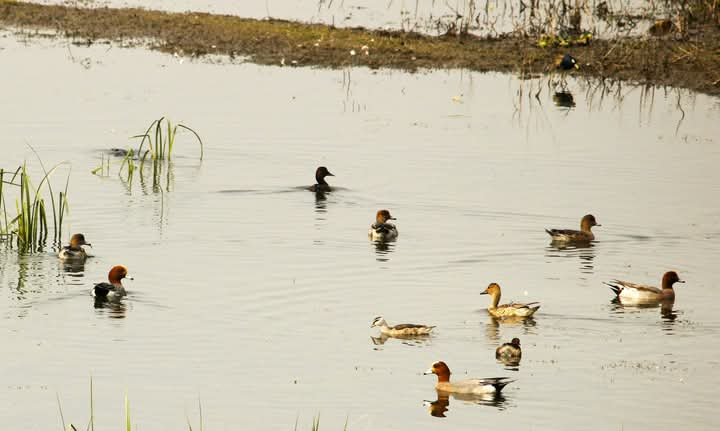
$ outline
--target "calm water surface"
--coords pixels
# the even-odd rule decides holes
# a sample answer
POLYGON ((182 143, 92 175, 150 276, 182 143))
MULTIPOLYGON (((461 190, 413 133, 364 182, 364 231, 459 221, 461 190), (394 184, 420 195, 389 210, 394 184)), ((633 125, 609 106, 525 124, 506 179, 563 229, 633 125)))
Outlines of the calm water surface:
MULTIPOLYGON (((69 233, 82 231, 95 248, 83 268, 64 268, 50 251, 20 258, 14 250, 0 250, 0 344, 3 348, 0 414, 8 429, 47 430, 60 427, 56 396, 60 396, 65 420, 84 428, 89 420, 89 378, 93 377, 97 430, 122 426, 124 393, 129 393, 133 420, 142 430, 183 429, 188 416, 197 428, 200 397, 206 429, 292 429, 297 418, 301 430, 320 412, 322 428, 359 430, 462 429, 508 425, 537 430, 578 429, 713 429, 718 384, 720 319, 716 308, 720 227, 719 161, 720 107, 717 99, 682 92, 624 87, 605 95, 592 84, 568 79, 576 108, 555 107, 545 82, 521 81, 507 75, 445 71, 411 74, 361 69, 319 70, 191 61, 137 49, 68 47, 64 41, 27 41, 5 34, 0 39, 2 168, 13 168, 25 160, 37 171, 30 143, 48 164, 71 163, 69 233), (206 141, 205 160, 197 161, 197 147, 187 136, 178 142, 169 191, 159 193, 135 180, 130 189, 117 175, 117 158, 108 177, 91 175, 105 149, 132 145, 129 139, 162 114, 195 128, 206 141), (456 377, 508 376, 516 379, 496 402, 439 399, 434 416, 424 401, 435 402, 434 377, 420 375, 434 360, 446 360, 456 377), (615 278, 656 284, 667 269, 676 269, 684 280, 672 313, 615 306, 603 281, 615 278), (503 285, 505 300, 538 300, 543 304, 533 322, 497 324, 484 311, 489 299, 478 294, 493 280, 503 285), (89 291, 116 264, 125 264, 135 278, 121 307, 95 309, 89 291), (587 249, 550 248, 544 227, 575 227, 588 211, 598 217, 597 242, 587 249), (431 339, 373 342, 370 321, 382 314, 392 323, 417 322, 438 325, 431 339), (365 237, 378 208, 389 208, 398 219, 399 241, 378 248, 365 237), (525 347, 520 367, 508 370, 493 358, 496 345, 517 336, 525 347), (296 187, 312 184, 314 167, 323 164, 337 175, 329 180, 342 188, 321 198, 296 187)), ((66 166, 53 177, 57 188, 65 182, 66 166)))

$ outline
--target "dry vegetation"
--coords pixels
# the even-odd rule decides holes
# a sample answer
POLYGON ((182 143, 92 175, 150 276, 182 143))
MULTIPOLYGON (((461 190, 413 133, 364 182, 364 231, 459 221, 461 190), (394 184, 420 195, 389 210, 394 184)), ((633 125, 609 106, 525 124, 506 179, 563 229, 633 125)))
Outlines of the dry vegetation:
MULTIPOLYGON (((578 59, 581 69, 573 72, 600 78, 617 79, 646 84, 682 87, 716 95, 720 94, 720 2, 713 0, 670 1, 674 15, 667 23, 663 22, 651 31, 638 36, 618 36, 611 38, 585 40, 577 37, 582 23, 568 13, 567 28, 558 28, 558 20, 554 21, 548 44, 537 42, 549 36, 537 25, 490 37, 474 36, 466 31, 469 27, 452 27, 442 36, 429 36, 407 31, 374 31, 360 28, 348 29, 278 20, 258 20, 200 13, 169 13, 138 9, 85 8, 41 5, 0 0, 0 24, 18 30, 51 29, 66 37, 89 44, 102 40, 129 42, 150 40, 151 47, 165 52, 189 55, 222 54, 260 64, 271 65, 341 67, 356 65, 413 70, 420 68, 463 68, 479 71, 499 71, 533 74, 553 70, 556 56, 569 52, 578 59)), ((576 2, 577 8, 586 7, 586 3, 576 2)))

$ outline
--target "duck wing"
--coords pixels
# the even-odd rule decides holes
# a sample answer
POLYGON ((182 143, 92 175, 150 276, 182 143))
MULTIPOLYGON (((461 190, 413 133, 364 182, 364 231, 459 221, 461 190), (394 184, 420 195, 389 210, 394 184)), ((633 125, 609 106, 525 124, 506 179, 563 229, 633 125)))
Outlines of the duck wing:
POLYGON ((96 297, 103 298, 107 297, 109 293, 115 289, 113 285, 112 284, 103 282, 104 283, 99 283, 94 286, 94 293, 96 297))
POLYGON ((541 303, 537 302, 526 303, 522 303, 510 302, 512 303, 503 304, 496 307, 499 308, 514 308, 518 309, 527 308, 533 308, 537 306, 541 303))
POLYGON ((399 324, 392 327, 392 329, 398 330, 410 329, 431 328, 429 329, 436 327, 434 326, 430 326, 418 324, 399 324))
POLYGON ((495 387, 496 392, 499 393, 506 385, 515 381, 516 380, 511 379, 508 377, 495 377, 491 378, 485 378, 467 379, 456 383, 457 385, 478 386, 485 386, 489 385, 495 387))
POLYGON ((609 282, 604 282, 616 295, 620 295, 623 289, 632 289, 641 292, 660 294, 662 292, 659 288, 652 286, 633 283, 620 280, 612 280, 609 282))
POLYGON ((379 233, 386 234, 396 229, 395 225, 390 223, 374 223, 371 227, 376 231, 374 232, 379 233))

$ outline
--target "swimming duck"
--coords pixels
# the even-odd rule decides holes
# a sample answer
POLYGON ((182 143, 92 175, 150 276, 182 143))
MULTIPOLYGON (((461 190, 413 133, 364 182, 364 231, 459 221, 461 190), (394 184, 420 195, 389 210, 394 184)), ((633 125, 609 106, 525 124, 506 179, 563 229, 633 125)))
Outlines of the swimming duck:
POLYGON ((580 231, 568 229, 546 229, 546 231, 551 237, 553 242, 588 242, 592 241, 596 238, 590 229, 594 226, 600 226, 593 215, 587 214, 582 218, 580 223, 581 229, 580 231))
POLYGON ((398 231, 395 225, 386 221, 391 220, 396 220, 396 218, 392 217, 388 210, 379 210, 376 214, 376 222, 370 226, 368 234, 371 240, 386 241, 394 240, 398 235, 398 231))
POLYGON ((555 61, 555 64, 558 69, 564 70, 579 69, 579 65, 577 63, 576 59, 569 54, 565 54, 563 57, 558 56, 555 61))
POLYGON ((496 358, 504 362, 506 361, 519 362, 522 355, 522 351, 520 345, 520 340, 517 338, 513 338, 510 343, 505 343, 496 349, 496 358))
POLYGON ((60 259, 67 260, 84 260, 88 257, 82 246, 84 245, 91 246, 91 244, 86 242, 83 234, 77 233, 71 237, 69 245, 63 247, 60 251, 58 255, 60 259))
POLYGON ((441 392, 449 393, 472 394, 499 394, 506 385, 514 381, 506 377, 502 377, 475 379, 468 379, 450 383, 450 370, 444 362, 439 361, 432 364, 431 368, 425 371, 424 375, 435 374, 439 377, 435 388, 441 392))
POLYGON ((316 169, 315 177, 317 183, 309 187, 309 190, 315 192, 328 192, 332 190, 329 184, 325 181, 325 177, 330 176, 334 176, 325 166, 321 166, 316 169))
POLYGON ((372 322, 371 327, 379 327, 382 334, 390 336, 407 336, 426 335, 430 333, 435 326, 430 326, 418 324, 401 324, 393 326, 389 326, 385 319, 381 316, 377 316, 372 322))
POLYGON ((131 277, 127 277, 128 270, 125 266, 119 265, 113 267, 109 272, 108 277, 109 283, 99 283, 94 286, 93 295, 97 298, 103 298, 111 300, 116 300, 121 298, 127 294, 121 282, 123 278, 133 279, 131 277))
POLYGON ((668 271, 663 276, 661 289, 653 286, 643 285, 617 280, 613 280, 609 282, 605 282, 617 296, 621 303, 649 303, 665 301, 674 301, 675 295, 673 288, 673 283, 684 283, 675 271, 668 271))
POLYGON ((497 318, 514 317, 531 317, 540 307, 539 302, 533 302, 525 304, 512 302, 507 304, 498 305, 501 297, 501 287, 496 283, 490 283, 488 287, 480 294, 489 294, 492 298, 492 302, 488 310, 490 315, 497 318))

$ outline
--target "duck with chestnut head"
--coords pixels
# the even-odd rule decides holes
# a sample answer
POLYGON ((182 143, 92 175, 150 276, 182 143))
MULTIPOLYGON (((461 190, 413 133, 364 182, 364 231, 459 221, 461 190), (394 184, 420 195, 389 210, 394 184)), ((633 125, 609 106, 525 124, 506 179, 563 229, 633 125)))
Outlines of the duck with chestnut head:
POLYGON ((126 296, 126 291, 122 283, 122 279, 125 278, 132 280, 132 278, 128 276, 128 271, 126 267, 121 265, 113 267, 109 272, 108 277, 109 283, 103 282, 95 285, 93 291, 94 296, 99 299, 118 300, 125 296, 126 296))
POLYGON ((319 193, 332 191, 332 189, 325 179, 328 176, 334 176, 325 166, 321 166, 316 169, 315 177, 316 183, 308 188, 308 190, 319 193))
POLYGON ((436 374, 438 379, 436 385, 436 389, 440 392, 455 394, 474 394, 478 395, 487 394, 499 394, 506 385, 514 381, 507 377, 479 378, 468 379, 452 382, 450 380, 451 373, 449 368, 443 361, 439 361, 432 364, 432 366, 424 373, 425 375, 436 374))
POLYGON ((396 220, 396 218, 392 216, 388 210, 383 209, 376 212, 376 221, 370 227, 368 234, 369 238, 374 241, 391 241, 396 239, 398 235, 397 227, 393 224, 388 222, 390 220, 396 220))
POLYGON ((83 234, 78 232, 71 237, 69 245, 63 247, 58 254, 58 255, 61 260, 72 261, 83 261, 87 258, 87 254, 83 248, 86 245, 92 247, 91 243, 87 243, 83 234))
POLYGON ((609 282, 603 282, 608 285, 615 294, 621 303, 630 305, 635 304, 649 304, 663 302, 672 302, 675 298, 675 292, 672 286, 676 283, 685 283, 679 277, 676 271, 668 271, 662 276, 661 288, 618 280, 613 280, 609 282))

